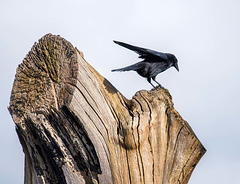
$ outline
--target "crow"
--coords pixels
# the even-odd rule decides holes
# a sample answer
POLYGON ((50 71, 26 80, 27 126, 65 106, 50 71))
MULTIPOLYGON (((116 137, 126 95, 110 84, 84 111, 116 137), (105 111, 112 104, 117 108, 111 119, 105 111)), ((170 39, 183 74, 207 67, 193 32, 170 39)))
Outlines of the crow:
POLYGON ((147 78, 147 80, 154 88, 156 87, 152 84, 151 79, 156 82, 160 87, 161 85, 156 80, 156 76, 160 73, 166 70, 171 67, 175 67, 177 71, 179 71, 177 58, 172 54, 159 52, 152 50, 135 46, 125 43, 117 41, 112 41, 115 43, 119 45, 129 49, 139 54, 139 58, 143 59, 143 61, 134 64, 123 68, 111 70, 112 72, 119 71, 131 71, 131 70, 135 71, 141 76, 147 78))

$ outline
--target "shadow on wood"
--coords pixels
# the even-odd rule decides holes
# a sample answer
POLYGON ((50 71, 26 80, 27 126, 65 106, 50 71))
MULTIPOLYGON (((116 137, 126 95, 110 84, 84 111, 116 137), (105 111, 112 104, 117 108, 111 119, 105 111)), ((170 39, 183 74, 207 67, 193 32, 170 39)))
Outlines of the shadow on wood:
POLYGON ((77 183, 123 183, 161 183, 165 184, 178 183, 187 183, 193 170, 200 159, 206 151, 186 121, 185 122, 174 108, 171 96, 168 90, 159 87, 150 91, 143 90, 136 93, 131 100, 127 99, 85 61, 82 53, 70 43, 59 36, 47 34, 36 43, 18 68, 12 90, 9 110, 16 125, 16 129, 25 154, 25 183, 41 184, 46 183, 60 183, 64 184, 77 183))

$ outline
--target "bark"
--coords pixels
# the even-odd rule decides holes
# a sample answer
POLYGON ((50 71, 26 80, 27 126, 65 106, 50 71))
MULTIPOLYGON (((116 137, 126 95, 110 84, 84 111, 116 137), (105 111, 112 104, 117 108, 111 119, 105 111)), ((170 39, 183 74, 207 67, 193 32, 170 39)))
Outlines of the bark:
POLYGON ((29 184, 58 183, 64 184, 95 183, 105 184, 110 183, 121 184, 132 183, 161 183, 165 184, 178 183, 187 183, 194 168, 206 150, 196 136, 186 121, 183 120, 173 106, 172 98, 168 90, 159 87, 150 91, 142 90, 136 93, 131 100, 127 99, 85 61, 83 54, 69 42, 59 36, 47 34, 37 42, 17 69, 11 95, 9 110, 16 125, 16 129, 25 154, 25 183, 29 184))

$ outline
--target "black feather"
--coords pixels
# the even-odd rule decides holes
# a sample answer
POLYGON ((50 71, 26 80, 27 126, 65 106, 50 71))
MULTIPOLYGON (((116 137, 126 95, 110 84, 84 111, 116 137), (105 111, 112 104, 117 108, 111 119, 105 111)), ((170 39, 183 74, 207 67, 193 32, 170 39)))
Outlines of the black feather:
POLYGON ((139 58, 145 59, 142 61, 134 64, 123 68, 117 69, 112 70, 112 72, 117 71, 131 71, 131 70, 135 71, 140 75, 143 77, 147 78, 148 82, 154 87, 155 86, 151 83, 151 79, 153 79, 156 83, 160 85, 155 79, 158 74, 164 71, 173 66, 174 67, 179 71, 177 58, 172 54, 159 52, 152 50, 139 47, 135 46, 125 43, 117 41, 114 41, 114 43, 129 49, 139 54, 139 58))
POLYGON ((119 45, 129 49, 139 54, 140 56, 138 57, 143 59, 150 58, 155 58, 162 59, 162 61, 164 61, 168 59, 167 55, 164 53, 159 52, 152 50, 148 49, 135 46, 125 43, 117 41, 115 41, 113 42, 119 45))

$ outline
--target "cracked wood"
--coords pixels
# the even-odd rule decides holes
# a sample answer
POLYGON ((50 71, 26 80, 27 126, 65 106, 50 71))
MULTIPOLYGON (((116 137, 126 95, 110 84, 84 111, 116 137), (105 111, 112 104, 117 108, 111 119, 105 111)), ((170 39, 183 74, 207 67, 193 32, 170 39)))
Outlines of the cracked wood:
POLYGON ((16 125, 16 129, 25 154, 25 184, 58 183, 100 183, 104 184, 109 183, 123 184, 130 183, 143 183, 147 184, 154 183, 170 184, 179 183, 183 184, 187 183, 195 166, 206 151, 188 124, 174 108, 171 95, 167 90, 159 87, 149 91, 143 90, 136 93, 131 100, 127 99, 103 77, 85 61, 83 54, 69 42, 59 36, 47 34, 37 42, 17 69, 11 95, 9 110, 16 125))

